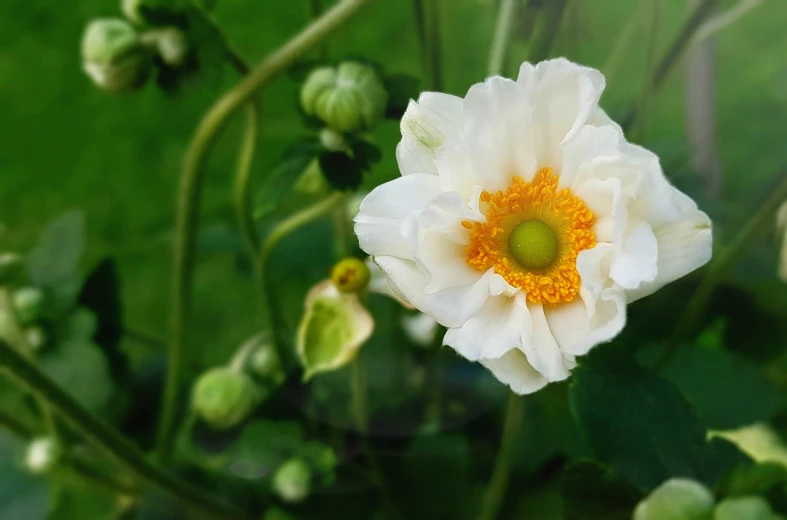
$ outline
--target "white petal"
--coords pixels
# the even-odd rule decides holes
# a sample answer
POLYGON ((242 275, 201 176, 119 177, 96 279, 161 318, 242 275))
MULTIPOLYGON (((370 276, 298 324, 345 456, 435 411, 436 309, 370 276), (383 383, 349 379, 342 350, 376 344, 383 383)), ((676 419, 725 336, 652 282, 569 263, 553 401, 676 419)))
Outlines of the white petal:
POLYGON ((548 382, 546 378, 531 366, 525 354, 518 349, 513 349, 508 352, 502 357, 494 359, 481 359, 479 362, 492 372, 497 379, 510 387, 512 391, 518 394, 529 394, 537 391, 544 387, 548 382))
POLYGON ((355 232, 358 237, 361 249, 371 255, 391 255, 410 259, 410 246, 400 230, 406 218, 424 209, 430 200, 442 193, 437 177, 425 174, 415 174, 405 177, 398 178, 377 187, 362 201, 359 211, 355 218, 355 232))
POLYGON ((532 331, 525 330, 522 337, 522 348, 531 366, 551 382, 563 380, 569 376, 569 368, 563 355, 550 329, 545 316, 543 305, 539 304, 528 303, 527 307, 530 313, 532 324, 532 331))
MULTIPOLYGON (((440 148, 435 155, 435 160, 441 185, 445 191, 456 192, 466 200, 474 198, 473 193, 474 188, 481 187, 484 178, 476 175, 472 165, 470 150, 462 141, 454 141, 440 148)), ((479 195, 483 188, 478 191, 479 195)))
POLYGON ((627 292, 628 301, 631 302, 653 293, 664 285, 686 275, 709 261, 712 254, 712 239, 711 224, 707 215, 699 211, 695 211, 681 220, 664 224, 653 230, 658 243, 658 270, 656 278, 653 282, 642 285, 636 289, 627 292))
POLYGON ((459 327, 479 310, 483 305, 490 293, 489 286, 493 274, 490 270, 477 281, 467 285, 449 288, 429 294, 424 291, 428 281, 427 276, 422 273, 415 262, 389 256, 376 256, 375 261, 378 265, 388 276, 392 287, 416 308, 431 316, 442 325, 448 327, 459 327))
POLYGON ((585 179, 589 177, 597 177, 591 172, 584 171, 584 175, 580 175, 580 171, 584 169, 592 169, 596 160, 600 157, 616 158, 621 156, 620 147, 623 138, 614 128, 607 126, 603 127, 585 126, 570 141, 566 142, 562 148, 562 167, 559 184, 559 188, 572 187, 579 180, 585 179))
POLYGON ((651 282, 655 280, 658 270, 657 262, 658 254, 657 239, 648 223, 640 219, 634 219, 629 225, 612 261, 610 267, 610 277, 619 285, 625 289, 635 289, 645 282, 651 282))
POLYGON ((492 192, 507 188, 515 175, 529 181, 536 174, 535 139, 534 129, 531 124, 531 106, 525 91, 513 81, 500 77, 490 77, 485 83, 477 84, 470 88, 464 102, 464 125, 461 136, 468 149, 473 170, 486 191, 492 192))
POLYGON ((533 122, 539 128, 542 135, 543 154, 540 158, 540 166, 550 166, 560 171, 561 162, 560 145, 568 140, 595 116, 599 100, 605 87, 604 77, 599 71, 575 64, 563 58, 553 60, 543 61, 534 66, 526 62, 521 66, 517 83, 527 91, 533 107, 533 122))
POLYGON ((413 305, 401 294, 392 287, 387 276, 373 260, 370 256, 365 262, 371 273, 371 278, 367 289, 371 292, 387 296, 397 301, 406 308, 413 309, 413 305))
POLYGON ((444 337, 444 344, 450 346, 463 356, 472 361, 476 361, 482 358, 498 358, 521 344, 522 334, 529 335, 530 323, 530 317, 528 312, 524 293, 520 292, 514 297, 503 296, 489 297, 479 312, 460 327, 449 329, 444 337))
POLYGON ((462 120, 463 102, 461 98, 445 94, 433 92, 424 92, 419 98, 418 102, 411 101, 400 123, 402 138, 397 147, 396 154, 400 170, 403 175, 418 173, 438 174, 433 160, 435 152, 450 139, 455 138, 462 120))

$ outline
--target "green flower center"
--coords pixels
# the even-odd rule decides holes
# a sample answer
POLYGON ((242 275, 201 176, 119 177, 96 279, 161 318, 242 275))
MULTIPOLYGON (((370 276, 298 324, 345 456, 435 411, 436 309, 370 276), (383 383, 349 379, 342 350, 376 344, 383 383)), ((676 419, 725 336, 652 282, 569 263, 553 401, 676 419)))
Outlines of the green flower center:
POLYGON ((548 267, 556 258, 558 251, 558 238, 550 226, 539 220, 534 219, 522 222, 511 232, 508 242, 510 253, 519 264, 528 269, 542 269, 548 267))

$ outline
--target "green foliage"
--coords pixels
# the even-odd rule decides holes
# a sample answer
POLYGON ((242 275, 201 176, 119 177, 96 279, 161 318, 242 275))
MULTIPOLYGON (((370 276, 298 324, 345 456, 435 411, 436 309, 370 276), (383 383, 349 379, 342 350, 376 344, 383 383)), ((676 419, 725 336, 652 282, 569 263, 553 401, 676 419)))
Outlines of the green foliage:
POLYGON ((567 467, 563 472, 561 483, 561 494, 563 501, 563 515, 566 520, 630 520, 632 512, 637 503, 643 496, 641 492, 624 482, 608 469, 592 461, 579 461, 567 467))
POLYGON ((571 384, 571 400, 573 413, 599 459, 609 464, 614 471, 641 490, 647 492, 672 477, 688 477, 713 487, 721 475, 736 465, 746 461, 746 457, 730 445, 717 439, 707 442, 705 427, 691 406, 674 386, 655 374, 638 366, 633 359, 611 347, 596 349, 584 359, 574 373, 571 384))

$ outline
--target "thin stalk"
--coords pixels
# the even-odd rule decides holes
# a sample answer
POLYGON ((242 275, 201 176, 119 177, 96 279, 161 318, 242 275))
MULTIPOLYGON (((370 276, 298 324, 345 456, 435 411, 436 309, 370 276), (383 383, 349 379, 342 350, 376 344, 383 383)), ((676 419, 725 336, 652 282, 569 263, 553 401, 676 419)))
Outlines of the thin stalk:
POLYGON ((350 367, 351 371, 350 383, 352 412, 359 434, 363 437, 367 436, 368 428, 366 410, 365 382, 363 368, 360 359, 357 359, 352 362, 350 367))
POLYGON ((502 74, 509 40, 511 34, 512 22, 514 18, 514 12, 516 4, 516 0, 501 0, 499 8, 498 15, 490 51, 488 71, 488 75, 492 76, 502 74))
POLYGON ((660 369, 664 367, 687 335, 709 301, 715 289, 721 278, 755 237, 764 229, 768 228, 769 222, 780 206, 787 198, 787 175, 782 173, 783 179, 770 196, 748 220, 738 233, 721 253, 713 259, 706 270, 705 274, 677 323, 667 343, 667 347, 655 366, 660 369))
POLYGON ((266 59, 213 105, 200 122, 186 154, 178 194, 177 214, 174 247, 174 263, 171 320, 172 335, 169 353, 168 371, 158 434, 158 453, 161 461, 166 462, 170 458, 174 443, 175 423, 181 390, 186 327, 192 291, 196 237, 199 221, 199 211, 205 166, 220 133, 227 125, 231 116, 254 96, 259 90, 288 69, 299 56, 311 49, 350 19, 358 10, 373 0, 342 0, 317 20, 266 59))
MULTIPOLYGON (((695 32, 701 27, 704 21, 713 10, 715 5, 716 0, 702 0, 695 10, 689 18, 683 28, 666 53, 655 70, 650 80, 646 83, 646 87, 650 93, 655 93, 660 87, 679 60, 691 41, 695 32)), ((637 112, 635 107, 624 120, 622 126, 624 130, 631 128, 637 117, 637 112)))
POLYGON ((322 4, 321 0, 307 0, 308 4, 308 14, 310 19, 317 19, 321 15, 322 11, 322 4))
POLYGON ((567 5, 568 0, 550 0, 543 8, 542 24, 539 31, 535 33, 534 38, 530 46, 531 52, 529 60, 534 63, 541 61, 547 58, 560 28, 561 21, 567 5))
POLYGON ((661 24, 661 0, 650 0, 651 8, 649 28, 649 33, 645 57, 643 87, 639 99, 637 111, 637 119, 632 125, 632 133, 635 135, 634 140, 640 142, 644 140, 647 124, 647 119, 652 93, 650 87, 649 80, 655 59, 659 28, 661 24))
POLYGON ((424 0, 413 0, 412 10, 414 19, 414 24, 419 44, 420 60, 422 67, 422 73, 424 78, 430 78, 431 85, 431 75, 432 71, 431 64, 431 57, 428 37, 426 29, 425 12, 425 7, 424 0))
POLYGON ((274 249, 284 237, 306 224, 326 214, 344 199, 344 195, 338 192, 294 214, 282 221, 272 230, 268 234, 260 249, 259 263, 261 280, 263 286, 262 295, 264 299, 264 306, 267 310, 271 339, 281 361, 286 362, 290 357, 284 348, 277 334, 277 322, 273 303, 270 298, 272 292, 269 268, 269 260, 274 249))
POLYGON ((422 0, 417 2, 415 7, 420 15, 416 13, 416 23, 422 25, 423 38, 426 44, 421 46, 426 52, 424 56, 426 60, 425 67, 429 84, 428 89, 440 91, 443 85, 442 66, 442 41, 440 21, 440 0, 422 0), (418 16, 421 17, 419 22, 418 16))
POLYGON ((524 417, 524 399, 511 391, 508 397, 500 449, 497 455, 491 479, 486 489, 481 508, 480 520, 492 520, 496 518, 504 501, 509 479, 512 451, 516 442, 519 429, 524 417))
POLYGON ((13 377, 44 401, 66 422, 76 431, 105 451, 140 479, 170 494, 195 511, 210 514, 213 518, 229 520, 251 518, 244 513, 215 501, 208 494, 165 472, 151 463, 139 449, 121 434, 101 419, 90 413, 30 360, 4 341, 0 340, 0 365, 13 377))
POLYGON ((233 193, 236 216, 246 241, 255 269, 255 273, 258 277, 260 272, 258 263, 260 242, 253 213, 253 185, 251 172, 259 133, 259 105, 255 100, 248 104, 245 129, 238 158, 233 193))
POLYGON ((334 208, 332 213, 334 232, 334 253, 337 259, 341 259, 350 255, 350 239, 352 235, 352 231, 350 228, 350 221, 347 214, 347 196, 344 195, 341 202, 334 208))
POLYGON ((612 79, 617 71, 623 57, 632 47, 632 42, 643 19, 646 12, 646 1, 641 1, 629 18, 615 43, 612 51, 601 69, 605 77, 608 84, 612 83, 612 79))

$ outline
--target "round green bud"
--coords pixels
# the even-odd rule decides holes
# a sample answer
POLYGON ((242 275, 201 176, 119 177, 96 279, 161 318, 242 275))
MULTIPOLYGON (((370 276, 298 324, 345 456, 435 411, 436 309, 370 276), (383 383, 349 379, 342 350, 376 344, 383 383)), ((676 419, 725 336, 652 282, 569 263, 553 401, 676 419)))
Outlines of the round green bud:
POLYGON ((331 279, 338 290, 343 293, 356 293, 365 289, 368 285, 371 279, 371 272, 365 262, 356 258, 350 257, 341 260, 332 268, 331 279))
POLYGON ((251 379, 243 373, 234 371, 225 367, 219 367, 209 370, 201 375, 194 386, 192 396, 192 407, 202 420, 216 429, 228 429, 234 427, 247 418, 257 405, 259 400, 258 390, 251 379))
POLYGON ((4 253, 0 253, 0 285, 7 285, 12 284, 21 277, 24 267, 24 262, 21 256, 12 252, 8 252, 4 253))
POLYGON ((37 475, 42 475, 50 472, 57 464, 62 456, 62 447, 56 440, 50 437, 41 437, 33 440, 29 443, 25 455, 25 465, 30 472, 37 475))
POLYGON ((273 476, 273 488, 277 495, 283 500, 287 502, 301 502, 310 495, 312 473, 310 468, 306 462, 298 458, 293 458, 281 465, 276 471, 273 476))
POLYGON ((190 49, 189 43, 186 35, 183 31, 176 27, 165 27, 167 28, 156 29, 143 33, 140 37, 141 42, 155 49, 156 53, 166 65, 177 68, 184 65, 189 55, 190 49))
POLYGON ((714 503, 714 499, 710 491, 701 484, 692 480, 684 479, 672 479, 667 481, 655 490, 638 504, 634 511, 633 520, 711 520, 714 503))
POLYGON ((368 66, 353 62, 345 62, 336 67, 323 67, 313 70, 301 89, 301 103, 306 114, 316 117, 338 132, 349 133, 371 130, 384 115, 388 98, 388 93, 374 69, 368 66))
POLYGON ((757 496, 747 496, 726 499, 717 505, 713 516, 713 520, 776 520, 782 517, 773 513, 769 504, 765 499, 757 496))
POLYGON ((34 326, 25 330, 25 334, 27 343, 33 350, 38 350, 42 348, 47 342, 47 338, 46 334, 42 328, 38 326, 34 326))
POLYGON ((41 316, 43 312, 45 301, 45 296, 42 290, 35 287, 23 287, 14 292, 13 297, 13 303, 16 314, 20 322, 25 325, 31 324, 37 321, 41 316))
POLYGON ((134 28, 127 22, 121 19, 95 19, 88 24, 82 39, 82 49, 83 69, 99 88, 112 93, 116 93, 134 90, 144 85, 150 74, 152 67, 151 53, 141 42, 134 28))
POLYGON ((556 234, 548 224, 536 219, 521 222, 511 233, 508 242, 510 253, 519 264, 528 269, 542 269, 547 267, 554 261, 557 256, 559 245, 556 234))
POLYGON ((266 343, 259 346, 250 356, 248 362, 248 370, 254 375, 265 381, 277 386, 284 382, 285 376, 279 357, 276 351, 270 343, 266 343))

